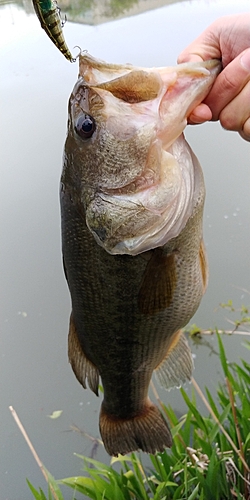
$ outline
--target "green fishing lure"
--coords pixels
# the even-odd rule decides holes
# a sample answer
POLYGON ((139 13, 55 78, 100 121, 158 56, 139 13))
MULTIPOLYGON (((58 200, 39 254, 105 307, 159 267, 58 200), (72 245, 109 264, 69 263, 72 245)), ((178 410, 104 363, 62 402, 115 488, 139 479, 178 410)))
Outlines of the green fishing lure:
POLYGON ((62 31, 65 21, 62 21, 60 14, 60 9, 57 4, 55 0, 32 0, 35 11, 38 18, 40 22, 41 26, 46 32, 49 37, 56 46, 62 53, 70 62, 76 62, 72 55, 67 45, 62 31))

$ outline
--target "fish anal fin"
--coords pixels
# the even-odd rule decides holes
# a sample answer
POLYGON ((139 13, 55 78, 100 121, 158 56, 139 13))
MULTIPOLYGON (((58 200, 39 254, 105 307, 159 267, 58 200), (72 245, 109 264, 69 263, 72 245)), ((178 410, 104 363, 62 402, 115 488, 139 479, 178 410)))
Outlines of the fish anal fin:
POLYGON ((158 408, 148 399, 145 404, 142 412, 138 415, 128 419, 115 418, 106 412, 104 402, 102 405, 100 415, 100 431, 106 451, 112 456, 123 455, 139 449, 147 453, 163 452, 166 447, 171 447, 172 443, 172 438, 170 430, 166 421, 158 408))
POLYGON ((87 388, 86 383, 86 379, 88 382, 88 384, 91 390, 98 396, 99 376, 99 372, 97 368, 86 356, 83 350, 79 341, 75 325, 72 314, 71 315, 70 320, 68 340, 68 353, 69 361, 72 367, 74 373, 76 377, 81 384, 85 389, 87 388))
POLYGON ((199 254, 200 265, 202 278, 203 288, 203 293, 205 293, 208 283, 208 265, 205 247, 204 241, 202 240, 200 245, 199 254))
POLYGON ((145 270, 138 296, 138 305, 140 312, 146 315, 152 315, 164 310, 171 304, 176 286, 176 265, 175 252, 168 254, 164 253, 163 249, 159 248, 154 250, 145 270))
POLYGON ((186 339, 184 335, 180 329, 176 333, 170 347, 167 352, 165 357, 155 370, 156 376, 158 381, 160 385, 168 389, 174 387, 178 387, 187 381, 191 381, 192 373, 194 367, 192 354, 190 348, 186 339))

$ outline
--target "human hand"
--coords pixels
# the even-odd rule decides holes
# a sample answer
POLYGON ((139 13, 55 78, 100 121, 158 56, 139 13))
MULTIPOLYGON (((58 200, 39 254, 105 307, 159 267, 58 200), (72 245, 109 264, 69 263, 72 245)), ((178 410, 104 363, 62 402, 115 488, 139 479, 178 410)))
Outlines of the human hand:
POLYGON ((216 58, 222 60, 222 64, 223 70, 218 76, 210 92, 202 104, 196 107, 191 114, 188 121, 191 124, 202 123, 209 120, 215 121, 219 120, 221 124, 225 129, 238 131, 243 139, 250 141, 250 13, 221 17, 214 22, 178 56, 178 63, 193 61, 198 61, 216 58))

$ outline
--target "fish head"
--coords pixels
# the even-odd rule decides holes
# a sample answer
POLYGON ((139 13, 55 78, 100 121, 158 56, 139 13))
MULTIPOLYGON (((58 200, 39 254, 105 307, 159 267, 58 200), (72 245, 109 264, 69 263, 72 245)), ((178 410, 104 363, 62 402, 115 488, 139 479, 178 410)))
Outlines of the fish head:
POLYGON ((183 137, 182 133, 187 124, 187 118, 194 108, 206 97, 220 69, 220 61, 214 60, 197 63, 186 63, 173 67, 144 69, 127 64, 123 65, 108 64, 83 53, 79 56, 79 77, 69 101, 68 135, 65 146, 65 164, 63 178, 70 182, 80 202, 84 205, 87 226, 100 246, 112 254, 127 254, 134 255, 164 244, 181 231, 192 211, 192 198, 194 187, 192 160, 188 146, 183 137))

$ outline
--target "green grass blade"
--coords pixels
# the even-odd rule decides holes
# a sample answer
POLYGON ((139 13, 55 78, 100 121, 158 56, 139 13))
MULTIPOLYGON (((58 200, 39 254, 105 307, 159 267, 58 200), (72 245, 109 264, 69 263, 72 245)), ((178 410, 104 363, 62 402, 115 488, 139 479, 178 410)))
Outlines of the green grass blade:
POLYGON ((206 387, 205 389, 208 401, 213 411, 217 418, 219 418, 219 412, 215 402, 208 388, 206 387))
POLYGON ((48 484, 49 488, 51 491, 52 493, 52 488, 55 493, 58 500, 64 500, 63 497, 62 493, 59 487, 58 483, 48 470, 44 467, 44 469, 46 472, 48 479, 48 484))
POLYGON ((229 378, 229 374, 228 363, 225 352, 224 347, 222 342, 221 337, 219 333, 217 333, 217 338, 219 347, 220 357, 221 364, 224 372, 225 376, 229 378))
POLYGON ((167 481, 165 482, 161 482, 157 487, 157 489, 154 495, 153 500, 161 500, 164 498, 171 498, 168 496, 163 497, 165 495, 169 493, 170 493, 170 488, 176 488, 177 486, 177 484, 171 481, 167 481))
POLYGON ((92 464, 95 468, 99 470, 108 471, 110 470, 110 466, 103 463, 94 459, 89 458, 85 456, 75 453, 74 455, 83 460, 85 464, 92 464))
POLYGON ((78 492, 88 496, 88 498, 90 498, 94 500, 96 500, 96 489, 94 485, 94 483, 92 479, 88 477, 71 477, 63 479, 59 482, 73 489, 78 492))
POLYGON ((184 427, 184 423, 186 427, 186 419, 187 415, 184 415, 180 420, 177 425, 176 425, 171 429, 172 437, 175 438, 180 432, 180 430, 184 427))
POLYGON ((245 454, 248 449, 249 447, 250 449, 250 432, 249 432, 245 439, 243 447, 243 448, 245 454))
POLYGON ((208 435, 208 430, 203 417, 201 415, 195 406, 191 401, 187 395, 183 388, 180 389, 180 390, 184 400, 191 411, 196 420, 195 424, 202 430, 203 430, 206 435, 208 435))
POLYGON ((131 456, 132 460, 132 464, 134 469, 135 475, 131 476, 129 480, 133 487, 133 490, 136 495, 136 498, 146 500, 148 499, 148 496, 146 492, 144 482, 144 478, 142 474, 143 468, 142 464, 139 458, 134 452, 131 456))
MULTIPOLYGON (((236 370, 240 378, 240 379, 244 380, 247 385, 250 386, 250 371, 248 374, 247 371, 240 367, 241 366, 236 365, 236 370)), ((243 360, 242 361, 243 363, 243 360)))
POLYGON ((197 500, 197 498, 199 498, 197 495, 199 491, 199 485, 200 487, 199 483, 198 483, 191 494, 188 496, 187 500, 197 500))
POLYGON ((155 472, 158 473, 158 477, 160 481, 163 480, 167 481, 168 479, 168 474, 166 469, 162 461, 162 459, 160 454, 155 454, 157 455, 150 455, 150 458, 153 465, 155 469, 155 472))
MULTIPOLYGON (((217 417, 221 425, 226 420, 231 410, 231 403, 228 403, 228 404, 223 411, 222 414, 217 417)), ((218 423, 215 423, 212 429, 209 434, 209 439, 211 443, 215 440, 216 436, 217 435, 219 431, 219 427, 218 423)))
POLYGON ((37 491, 34 486, 30 483, 28 479, 26 479, 28 485, 35 499, 36 500, 47 500, 45 495, 41 489, 39 490, 41 491, 37 491))

